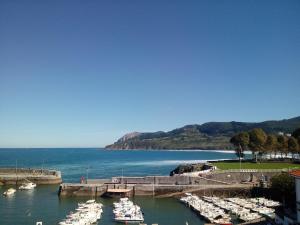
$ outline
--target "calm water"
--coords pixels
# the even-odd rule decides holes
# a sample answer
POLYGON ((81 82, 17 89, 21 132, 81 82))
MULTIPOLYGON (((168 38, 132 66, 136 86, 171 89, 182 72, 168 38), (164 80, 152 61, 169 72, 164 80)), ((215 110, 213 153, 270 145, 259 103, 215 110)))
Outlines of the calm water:
MULTIPOLYGON (((113 176, 126 175, 131 176, 154 175, 167 175, 175 167, 179 164, 214 159, 226 159, 235 158, 234 154, 230 153, 202 151, 114 151, 110 151, 99 149, 0 149, 0 167, 7 167, 24 167, 53 168, 62 171, 64 181, 69 182, 75 182, 79 181, 81 176, 87 176, 90 178, 105 178, 113 176)), ((67 198, 59 199, 57 195, 58 185, 41 185, 32 191, 18 191, 14 196, 8 197, 0 196, 0 225, 33 225, 37 221, 42 221, 46 225, 54 225, 66 216, 68 212, 74 210, 78 202, 86 200, 79 198, 67 198)), ((164 199, 148 197, 137 197, 133 200, 141 206, 145 214, 145 223, 149 224, 154 223, 161 225, 184 225, 186 221, 191 225, 203 224, 203 221, 191 211, 181 204, 176 199, 170 198, 164 199)), ((99 224, 104 225, 115 225, 112 213, 112 199, 105 199, 101 198, 99 199, 104 205, 104 212, 99 224)), ((1 193, 9 187, 0 187, 1 193)))

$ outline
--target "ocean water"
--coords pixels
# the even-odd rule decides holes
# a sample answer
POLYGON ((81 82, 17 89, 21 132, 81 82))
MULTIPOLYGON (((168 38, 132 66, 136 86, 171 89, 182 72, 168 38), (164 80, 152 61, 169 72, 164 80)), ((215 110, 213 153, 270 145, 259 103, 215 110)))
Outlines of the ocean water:
MULTIPOLYGON (((166 175, 179 164, 198 162, 215 159, 230 159, 235 158, 235 154, 219 151, 141 151, 137 150, 123 151, 111 151, 102 149, 90 148, 82 148, 78 149, 66 148, 58 148, 54 149, 0 149, 0 167, 9 167, 52 168, 62 171, 63 182, 78 182, 81 176, 92 178, 108 178, 114 176, 122 176, 166 175)), ((39 185, 34 191, 18 191, 14 196, 8 197, 0 196, 0 225, 33 225, 37 221, 43 221, 43 225, 54 225, 64 218, 67 213, 75 209, 78 202, 87 200, 83 198, 59 198, 57 195, 58 185, 39 185)), ((145 223, 149 224, 154 223, 161 225, 184 225, 187 221, 189 225, 203 224, 204 222, 197 215, 174 198, 135 197, 133 200, 141 206, 145 214, 145 223)), ((104 205, 104 212, 99 224, 104 225, 113 225, 118 224, 113 221, 112 206, 113 199, 105 198, 98 198, 104 205)), ((9 187, 5 186, 0 187, 0 194, 9 187)))

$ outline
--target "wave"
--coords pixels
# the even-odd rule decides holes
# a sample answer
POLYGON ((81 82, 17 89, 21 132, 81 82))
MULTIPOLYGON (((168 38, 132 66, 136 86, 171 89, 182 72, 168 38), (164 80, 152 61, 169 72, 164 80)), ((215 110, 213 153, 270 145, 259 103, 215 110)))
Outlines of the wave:
MULTIPOLYGON (((162 151, 171 151, 178 152, 176 151, 181 152, 214 152, 223 153, 227 153, 232 154, 236 152, 233 150, 159 150, 162 151)), ((251 154, 251 151, 244 151, 244 154, 251 154)), ((156 151, 158 150, 153 150, 156 151)))
POLYGON ((204 163, 208 161, 217 160, 229 160, 227 159, 209 159, 205 160, 163 160, 149 161, 131 162, 127 162, 122 165, 131 166, 167 166, 174 165, 187 164, 204 163))

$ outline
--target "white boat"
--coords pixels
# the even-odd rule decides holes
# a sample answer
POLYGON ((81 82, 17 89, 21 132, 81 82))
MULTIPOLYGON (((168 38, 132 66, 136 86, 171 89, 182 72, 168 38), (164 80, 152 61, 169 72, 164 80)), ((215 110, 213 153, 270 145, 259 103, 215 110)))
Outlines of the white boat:
POLYGON ((31 182, 27 183, 25 183, 20 186, 19 189, 22 190, 30 190, 35 188, 36 186, 36 184, 31 182))
POLYGON ((17 190, 13 188, 9 188, 8 190, 3 193, 3 195, 8 196, 13 195, 16 191, 17 190))
POLYGON ((113 212, 115 216, 115 221, 125 223, 139 223, 144 221, 143 212, 142 214, 141 208, 137 205, 136 205, 131 201, 127 198, 122 198, 121 197, 120 202, 114 203, 114 208, 113 212))
POLYGON ((89 200, 84 203, 78 203, 78 207, 76 208, 76 212, 72 212, 68 215, 67 215, 65 220, 59 222, 59 225, 89 225, 97 223, 97 219, 98 220, 101 218, 102 210, 102 204, 100 203, 95 202, 95 200, 89 200))

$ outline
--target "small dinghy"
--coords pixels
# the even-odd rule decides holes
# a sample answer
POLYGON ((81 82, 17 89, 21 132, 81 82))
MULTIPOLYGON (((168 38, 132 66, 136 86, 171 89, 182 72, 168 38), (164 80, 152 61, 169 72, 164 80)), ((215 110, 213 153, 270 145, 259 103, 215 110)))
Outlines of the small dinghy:
POLYGON ((16 191, 16 189, 12 188, 10 188, 2 194, 5 196, 8 196, 13 195, 16 191))
POLYGON ((22 190, 30 190, 35 188, 36 186, 36 184, 31 182, 27 183, 25 183, 20 186, 19 189, 22 190))

